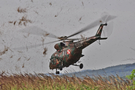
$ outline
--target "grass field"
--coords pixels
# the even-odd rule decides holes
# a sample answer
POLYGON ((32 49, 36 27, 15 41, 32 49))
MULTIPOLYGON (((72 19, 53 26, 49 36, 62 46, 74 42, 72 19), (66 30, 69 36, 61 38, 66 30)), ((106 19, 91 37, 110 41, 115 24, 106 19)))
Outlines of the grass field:
POLYGON ((48 76, 43 74, 34 74, 36 75, 30 74, 19 74, 8 75, 4 73, 1 73, 0 76, 0 90, 130 90, 132 83, 132 81, 127 79, 127 80, 120 78, 117 74, 117 77, 111 76, 109 76, 107 80, 106 78, 100 76, 100 75, 97 77, 91 78, 87 76, 86 76, 82 79, 75 76, 71 77, 65 76, 61 76, 50 74, 52 76, 48 76))

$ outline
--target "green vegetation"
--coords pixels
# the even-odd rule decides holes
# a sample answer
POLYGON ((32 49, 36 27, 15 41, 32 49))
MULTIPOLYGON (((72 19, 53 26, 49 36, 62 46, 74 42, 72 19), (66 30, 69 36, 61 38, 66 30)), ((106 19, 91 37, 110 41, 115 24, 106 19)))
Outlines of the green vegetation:
POLYGON ((135 90, 135 79, 134 81, 135 77, 135 69, 133 69, 131 73, 131 75, 127 75, 126 77, 131 80, 132 80, 131 87, 130 85, 129 89, 134 90, 135 90))
POLYGON ((60 76, 52 74, 49 74, 52 76, 48 76, 43 74, 35 74, 37 75, 29 74, 14 74, 9 76, 4 73, 3 73, 1 74, 0 75, 0 90, 126 90, 131 89, 131 84, 132 84, 131 80, 127 80, 120 78, 117 74, 117 77, 111 76, 107 77, 109 78, 101 77, 100 74, 97 78, 96 76, 92 78, 87 76, 82 79, 75 76, 71 77, 65 76, 60 76))

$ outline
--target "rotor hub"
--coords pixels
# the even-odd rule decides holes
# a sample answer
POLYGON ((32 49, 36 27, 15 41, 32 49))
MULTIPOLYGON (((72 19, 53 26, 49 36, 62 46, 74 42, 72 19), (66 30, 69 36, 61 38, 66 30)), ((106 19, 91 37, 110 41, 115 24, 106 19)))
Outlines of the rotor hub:
POLYGON ((59 37, 57 38, 61 40, 65 40, 69 37, 65 36, 61 36, 63 37, 59 37))

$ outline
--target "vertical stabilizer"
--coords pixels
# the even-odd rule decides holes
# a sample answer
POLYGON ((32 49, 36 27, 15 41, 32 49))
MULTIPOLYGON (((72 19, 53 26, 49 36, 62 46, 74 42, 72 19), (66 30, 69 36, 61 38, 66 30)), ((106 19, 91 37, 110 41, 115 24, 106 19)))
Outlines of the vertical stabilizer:
POLYGON ((96 34, 96 36, 99 36, 100 37, 102 33, 103 27, 103 26, 107 26, 107 23, 103 24, 101 24, 96 34))

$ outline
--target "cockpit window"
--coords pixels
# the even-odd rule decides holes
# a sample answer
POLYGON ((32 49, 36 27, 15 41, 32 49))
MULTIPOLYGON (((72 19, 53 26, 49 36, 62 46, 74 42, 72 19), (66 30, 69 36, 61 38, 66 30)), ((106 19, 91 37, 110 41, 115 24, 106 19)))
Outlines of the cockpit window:
POLYGON ((63 48, 65 45, 62 41, 60 44, 63 48))

